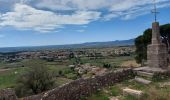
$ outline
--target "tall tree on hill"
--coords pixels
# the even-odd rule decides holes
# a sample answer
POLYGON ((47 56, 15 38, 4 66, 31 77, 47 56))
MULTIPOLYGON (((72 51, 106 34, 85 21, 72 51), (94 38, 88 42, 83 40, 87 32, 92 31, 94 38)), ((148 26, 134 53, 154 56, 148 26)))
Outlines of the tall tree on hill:
MULTIPOLYGON (((145 30, 143 34, 143 35, 138 36, 135 40, 136 52, 136 56, 135 58, 137 63, 138 63, 142 64, 143 60, 147 60, 147 45, 151 43, 152 33, 152 29, 150 28, 146 30, 145 30)), ((166 25, 161 25, 160 28, 160 33, 161 37, 160 37, 162 41, 162 42, 166 44, 168 49, 168 53, 170 54, 170 24, 164 24, 166 25)))

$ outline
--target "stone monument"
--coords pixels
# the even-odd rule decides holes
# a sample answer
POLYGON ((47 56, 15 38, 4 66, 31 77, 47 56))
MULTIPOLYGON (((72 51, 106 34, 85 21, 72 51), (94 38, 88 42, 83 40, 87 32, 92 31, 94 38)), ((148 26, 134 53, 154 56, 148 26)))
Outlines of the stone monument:
POLYGON ((168 77, 170 69, 169 70, 168 63, 168 52, 167 47, 164 43, 163 44, 161 40, 160 31, 159 22, 157 22, 157 12, 158 14, 156 7, 156 2, 154 2, 154 10, 153 12, 155 16, 155 20, 152 24, 152 39, 151 44, 147 46, 147 58, 148 66, 137 68, 134 69, 134 70, 137 74, 136 78, 135 76, 135 81, 146 85, 152 83, 152 79, 154 79, 158 80, 160 79, 156 76, 161 76, 162 79, 166 79, 168 77))
POLYGON ((154 22, 153 24, 152 22, 152 42, 149 46, 148 44, 147 50, 148 48, 147 52, 147 56, 148 64, 149 67, 161 68, 165 69, 168 68, 168 63, 167 59, 168 57, 167 48, 165 44, 161 43, 160 37, 160 33, 159 24, 158 22, 154 22))
POLYGON ((161 42, 160 31, 159 22, 157 22, 157 12, 158 14, 156 7, 156 2, 154 6, 155 8, 153 12, 155 15, 155 22, 152 23, 152 42, 149 46, 148 44, 147 50, 147 54, 148 66, 154 68, 160 68, 164 69, 168 68, 168 54, 166 45, 161 42))

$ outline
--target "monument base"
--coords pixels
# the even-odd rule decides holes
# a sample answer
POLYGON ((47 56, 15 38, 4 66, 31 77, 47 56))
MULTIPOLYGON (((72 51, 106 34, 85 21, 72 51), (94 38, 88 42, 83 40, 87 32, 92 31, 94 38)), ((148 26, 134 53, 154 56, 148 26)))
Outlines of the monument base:
POLYGON ((167 69, 168 67, 168 60, 167 62, 168 59, 167 48, 165 44, 161 43, 159 44, 154 44, 148 45, 147 50, 148 48, 147 54, 148 66, 151 67, 158 68, 167 69))

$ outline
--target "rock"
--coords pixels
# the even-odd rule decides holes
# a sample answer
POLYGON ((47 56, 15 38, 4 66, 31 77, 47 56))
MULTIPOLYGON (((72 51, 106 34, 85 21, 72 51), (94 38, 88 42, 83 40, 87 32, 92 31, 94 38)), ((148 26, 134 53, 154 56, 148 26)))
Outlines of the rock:
POLYGON ((103 92, 107 94, 109 94, 109 91, 105 89, 103 89, 103 92))
POLYGON ((136 76, 135 81, 146 85, 151 83, 151 81, 141 78, 137 77, 136 76))
POLYGON ((170 86, 170 82, 164 82, 166 83, 161 83, 160 86, 161 88, 165 88, 169 86, 170 86))
POLYGON ((123 94, 124 96, 129 95, 139 98, 141 98, 143 96, 143 92, 138 90, 131 89, 127 88, 123 89, 123 94))
POLYGON ((118 98, 113 96, 114 97, 109 97, 110 100, 120 100, 118 98))
POLYGON ((18 100, 17 96, 16 95, 14 90, 10 89, 2 89, 4 90, 0 90, 0 100, 18 100))
POLYGON ((140 76, 149 77, 147 78, 152 78, 154 74, 152 73, 141 71, 137 71, 137 75, 140 76))
POLYGON ((162 72, 166 72, 167 70, 161 68, 157 68, 145 67, 138 67, 140 68, 135 68, 132 70, 137 71, 142 71, 152 73, 162 72))

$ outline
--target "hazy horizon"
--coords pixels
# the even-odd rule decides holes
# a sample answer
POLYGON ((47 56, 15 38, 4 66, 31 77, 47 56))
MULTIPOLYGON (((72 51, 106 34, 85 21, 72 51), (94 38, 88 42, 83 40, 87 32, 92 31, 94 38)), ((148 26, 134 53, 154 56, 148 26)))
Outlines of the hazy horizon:
POLYGON ((10 47, 12 46, 6 47, 0 47, 1 49, 4 48, 18 48, 22 47, 20 48, 24 47, 28 48, 26 47, 38 47, 51 46, 62 46, 67 45, 65 46, 70 45, 76 45, 90 43, 99 43, 110 42, 123 41, 129 40, 133 40, 134 38, 131 39, 121 40, 105 41, 96 41, 86 42, 78 43, 74 43, 68 44, 70 43, 66 44, 57 44, 49 45, 51 44, 47 45, 32 45, 28 46, 30 45, 26 46, 27 45, 20 46, 16 46, 10 47))

